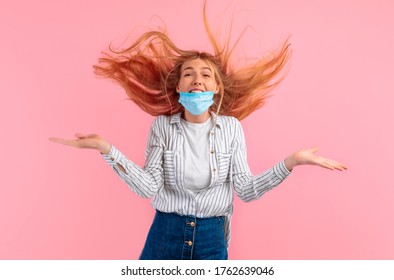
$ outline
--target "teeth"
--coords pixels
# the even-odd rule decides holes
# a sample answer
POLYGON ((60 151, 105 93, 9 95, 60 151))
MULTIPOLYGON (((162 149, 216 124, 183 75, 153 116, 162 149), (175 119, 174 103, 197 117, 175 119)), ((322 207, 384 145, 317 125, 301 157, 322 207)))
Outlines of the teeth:
POLYGON ((199 92, 203 92, 200 90, 193 90, 189 92, 195 92, 193 93, 199 92))

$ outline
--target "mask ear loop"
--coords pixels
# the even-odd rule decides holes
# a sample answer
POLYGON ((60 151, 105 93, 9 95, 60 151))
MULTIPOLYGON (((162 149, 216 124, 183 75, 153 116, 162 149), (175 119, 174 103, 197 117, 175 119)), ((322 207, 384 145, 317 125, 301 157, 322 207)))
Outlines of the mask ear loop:
POLYGON ((216 115, 219 115, 219 113, 221 106, 224 94, 224 92, 221 92, 221 96, 217 110, 216 115))
POLYGON ((220 79, 219 84, 219 94, 221 95, 218 107, 216 113, 216 115, 219 115, 219 113, 222 103, 224 96, 224 86, 222 81, 220 79))
POLYGON ((214 115, 213 122, 214 130, 216 130, 217 117, 219 116, 219 113, 221 106, 224 95, 224 90, 220 90, 220 88, 223 88, 223 84, 224 83, 220 82, 219 92, 221 95, 221 96, 218 107, 216 111, 216 114, 214 115))

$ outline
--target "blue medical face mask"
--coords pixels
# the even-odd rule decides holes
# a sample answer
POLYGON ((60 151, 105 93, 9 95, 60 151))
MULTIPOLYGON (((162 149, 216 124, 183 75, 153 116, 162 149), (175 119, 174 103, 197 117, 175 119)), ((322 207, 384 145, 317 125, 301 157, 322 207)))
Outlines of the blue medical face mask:
POLYGON ((214 92, 212 91, 207 91, 205 92, 198 92, 192 93, 184 92, 180 92, 180 97, 178 101, 182 104, 184 108, 192 114, 195 115, 200 115, 206 111, 214 102, 213 101, 214 92))

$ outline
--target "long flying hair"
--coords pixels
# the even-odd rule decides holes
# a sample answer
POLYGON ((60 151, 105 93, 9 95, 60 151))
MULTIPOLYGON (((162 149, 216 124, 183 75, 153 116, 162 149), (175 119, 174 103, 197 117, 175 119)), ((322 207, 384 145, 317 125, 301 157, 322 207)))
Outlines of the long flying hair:
POLYGON ((199 58, 210 64, 214 68, 216 82, 219 86, 219 94, 214 95, 214 104, 210 107, 213 111, 223 115, 233 116, 241 120, 245 118, 253 112, 263 106, 271 90, 284 79, 284 74, 279 75, 285 67, 291 55, 289 43, 287 39, 280 48, 268 57, 264 57, 253 63, 236 69, 232 69, 230 59, 234 46, 230 47, 229 38, 222 46, 216 39, 208 23, 206 15, 206 6, 204 2, 203 19, 206 31, 213 48, 214 54, 192 50, 182 50, 175 45, 165 32, 157 31, 150 31, 143 34, 130 46, 120 51, 114 50, 110 47, 99 59, 99 63, 93 66, 97 75, 113 79, 124 88, 129 98, 143 110, 153 116, 164 115, 170 115, 184 111, 182 105, 178 102, 179 96, 176 89, 180 76, 181 67, 184 62, 193 59, 199 58))

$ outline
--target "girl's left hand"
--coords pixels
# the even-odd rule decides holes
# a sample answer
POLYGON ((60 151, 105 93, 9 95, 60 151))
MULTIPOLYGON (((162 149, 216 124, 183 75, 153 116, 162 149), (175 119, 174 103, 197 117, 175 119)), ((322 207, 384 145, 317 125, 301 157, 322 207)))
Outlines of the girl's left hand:
POLYGON ((287 168, 291 171, 295 166, 302 165, 315 165, 332 170, 338 170, 342 171, 347 170, 346 166, 334 160, 319 156, 315 154, 318 150, 316 147, 309 149, 303 149, 296 152, 287 158, 285 160, 285 164, 287 168))

